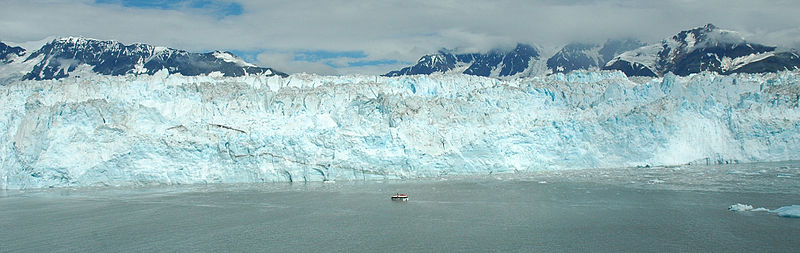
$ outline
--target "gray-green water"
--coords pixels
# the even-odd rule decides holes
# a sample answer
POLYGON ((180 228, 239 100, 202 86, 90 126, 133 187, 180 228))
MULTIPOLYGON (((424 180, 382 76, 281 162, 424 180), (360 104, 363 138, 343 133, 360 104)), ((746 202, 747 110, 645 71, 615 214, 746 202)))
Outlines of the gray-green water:
POLYGON ((549 172, 492 176, 402 181, 188 186, 162 186, 127 188, 68 189, 0 192, 0 252, 51 252, 185 251, 364 252, 539 251, 562 252, 568 251, 625 252, 725 251, 792 252, 800 248, 800 219, 784 218, 765 212, 736 213, 726 210, 730 204, 743 203, 770 209, 800 203, 800 163, 778 163, 722 166, 687 166, 675 168, 640 168, 549 172), (411 199, 406 203, 389 201, 389 196, 396 192, 408 193, 411 199))

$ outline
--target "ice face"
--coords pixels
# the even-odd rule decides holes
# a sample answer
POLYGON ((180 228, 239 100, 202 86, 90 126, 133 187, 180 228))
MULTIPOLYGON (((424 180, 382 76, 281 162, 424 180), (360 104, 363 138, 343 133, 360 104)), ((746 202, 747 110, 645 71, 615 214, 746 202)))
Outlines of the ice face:
POLYGON ((159 183, 178 184, 226 182, 358 180, 440 176, 448 174, 483 174, 556 169, 660 165, 795 160, 800 159, 800 95, 799 71, 754 75, 697 74, 686 77, 669 76, 651 79, 630 79, 620 72, 577 72, 525 79, 503 80, 464 75, 404 76, 400 77, 295 75, 287 77, 248 76, 232 78, 209 76, 187 77, 161 72, 151 76, 110 76, 88 75, 60 80, 11 82, 0 88, 0 142, 0 187, 9 189, 59 186, 120 185, 159 183))

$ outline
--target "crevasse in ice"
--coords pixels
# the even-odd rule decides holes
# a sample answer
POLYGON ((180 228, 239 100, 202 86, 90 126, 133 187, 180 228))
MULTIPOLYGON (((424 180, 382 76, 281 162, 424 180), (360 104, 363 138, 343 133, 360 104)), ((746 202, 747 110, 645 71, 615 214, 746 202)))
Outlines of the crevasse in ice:
POLYGON ((703 74, 646 79, 630 79, 620 72, 577 72, 524 79, 504 80, 463 75, 404 76, 400 77, 294 75, 287 77, 250 76, 231 78, 208 76, 190 77, 170 75, 163 71, 151 76, 108 76, 94 75, 47 81, 22 81, 5 83, 0 90, 0 187, 6 189, 72 186, 233 182, 350 180, 441 176, 447 174, 486 174, 558 169, 658 165, 795 160, 800 159, 800 72, 731 75, 703 74))

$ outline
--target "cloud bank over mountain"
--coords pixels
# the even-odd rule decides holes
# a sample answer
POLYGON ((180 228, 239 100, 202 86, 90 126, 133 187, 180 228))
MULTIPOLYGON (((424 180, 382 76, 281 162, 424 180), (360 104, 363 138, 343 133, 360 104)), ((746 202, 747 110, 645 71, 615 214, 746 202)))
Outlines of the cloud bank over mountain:
POLYGON ((512 47, 517 43, 529 43, 541 45, 545 51, 555 52, 562 45, 575 41, 603 41, 609 38, 633 37, 646 42, 655 42, 675 31, 708 23, 744 32, 750 40, 765 44, 800 48, 800 30, 795 10, 800 9, 800 2, 780 0, 760 1, 696 1, 682 0, 648 1, 615 0, 529 1, 506 0, 494 1, 371 1, 357 2, 337 0, 329 1, 231 1, 219 0, 205 1, 185 0, 179 1, 91 0, 7 0, 0 9, 0 40, 16 42, 36 41, 52 36, 83 36, 132 43, 138 42, 199 51, 214 49, 248 52, 251 58, 269 66, 284 65, 288 72, 345 73, 361 72, 382 73, 415 61, 420 56, 444 47, 473 51, 487 50, 500 46, 512 47), (348 52, 362 52, 356 58, 343 53, 331 58, 321 57, 310 59, 297 56, 306 52, 348 52))

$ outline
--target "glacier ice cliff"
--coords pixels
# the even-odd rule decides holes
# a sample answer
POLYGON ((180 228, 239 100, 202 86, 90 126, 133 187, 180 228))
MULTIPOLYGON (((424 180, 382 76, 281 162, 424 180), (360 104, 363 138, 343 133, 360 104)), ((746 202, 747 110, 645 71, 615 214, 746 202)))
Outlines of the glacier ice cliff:
POLYGON ((689 162, 714 163, 800 160, 800 72, 721 75, 710 73, 694 74, 686 77, 630 78, 618 71, 579 72, 513 80, 504 80, 464 75, 440 75, 395 77, 294 75, 287 77, 248 76, 236 77, 170 75, 164 71, 148 76, 115 76, 87 75, 58 80, 5 82, 0 89, 0 188, 13 189, 49 187, 233 182, 355 180, 430 177, 451 174, 485 174, 560 169, 684 164, 689 162))

